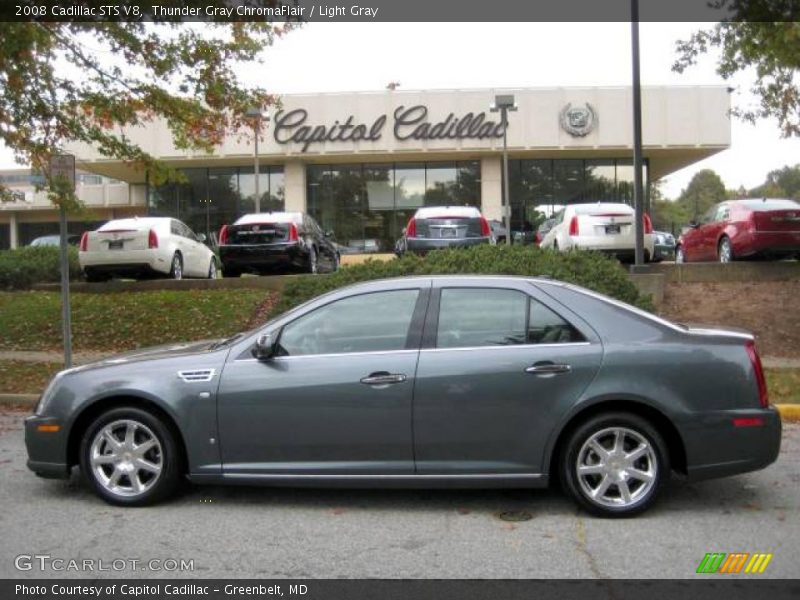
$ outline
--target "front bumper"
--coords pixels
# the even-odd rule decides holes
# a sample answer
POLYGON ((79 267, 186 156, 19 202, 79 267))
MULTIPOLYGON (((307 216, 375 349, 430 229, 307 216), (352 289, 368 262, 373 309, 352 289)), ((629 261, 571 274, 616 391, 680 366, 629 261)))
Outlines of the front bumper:
POLYGON ((654 247, 653 256, 654 260, 673 260, 675 257, 675 247, 667 245, 655 245, 654 247))
POLYGON ((436 249, 455 248, 462 248, 491 243, 489 237, 478 237, 476 238, 407 238, 406 243, 406 250, 415 253, 423 254, 436 249))
POLYGON ((66 479, 69 475, 69 466, 67 460, 67 432, 62 423, 52 417, 45 417, 33 415, 26 418, 24 423, 25 433, 25 442, 28 455, 27 467, 40 477, 66 479), (38 430, 41 425, 49 426, 60 425, 60 429, 55 432, 51 431, 45 432, 38 430))
POLYGON ((780 450, 782 425, 779 413, 773 406, 765 409, 720 411, 694 418, 692 423, 686 423, 683 432, 687 458, 687 475, 689 480, 696 481, 745 473, 765 468, 777 460, 780 450), (761 419, 764 424, 756 426, 735 427, 734 422, 736 418, 753 419, 761 419))

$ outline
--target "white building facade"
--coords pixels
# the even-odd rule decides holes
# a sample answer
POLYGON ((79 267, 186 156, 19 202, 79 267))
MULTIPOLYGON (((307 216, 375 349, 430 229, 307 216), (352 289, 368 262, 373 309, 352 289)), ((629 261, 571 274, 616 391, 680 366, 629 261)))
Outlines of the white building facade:
MULTIPOLYGON (((259 138, 259 191, 262 210, 295 210, 308 212, 342 244, 390 249, 411 215, 420 205, 477 205, 488 218, 502 218, 502 163, 503 129, 499 113, 489 111, 496 94, 514 94, 518 111, 510 113, 507 131, 512 228, 522 228, 541 217, 542 208, 587 201, 632 201, 632 94, 629 87, 395 91, 284 96, 259 138)), ((255 188, 253 131, 231 132, 212 154, 177 150, 165 125, 157 122, 123 132, 153 155, 184 171, 188 182, 151 186, 146 173, 120 161, 108 160, 91 147, 72 147, 82 169, 129 184, 124 204, 113 206, 116 213, 157 214, 178 217, 199 232, 213 233, 222 225, 254 209, 255 188)), ((729 93, 725 87, 643 87, 643 135, 646 183, 730 147, 729 93)), ((8 217, 8 207, 2 207, 0 222, 8 217)))

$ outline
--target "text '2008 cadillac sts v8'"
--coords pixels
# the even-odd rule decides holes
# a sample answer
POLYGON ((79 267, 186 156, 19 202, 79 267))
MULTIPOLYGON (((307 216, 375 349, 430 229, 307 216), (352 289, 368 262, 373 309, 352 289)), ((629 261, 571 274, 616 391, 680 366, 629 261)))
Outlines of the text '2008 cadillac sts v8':
POLYGON ((261 328, 223 340, 149 349, 61 372, 52 380, 25 426, 30 469, 44 477, 64 477, 78 464, 96 493, 109 502, 137 506, 165 498, 185 476, 197 483, 341 486, 542 487, 557 479, 579 504, 596 515, 632 515, 650 506, 673 470, 695 480, 762 469, 778 457, 781 419, 768 403, 763 371, 751 334, 680 326, 583 288, 544 279, 465 276, 400 278, 359 284, 326 294, 272 320, 261 328))

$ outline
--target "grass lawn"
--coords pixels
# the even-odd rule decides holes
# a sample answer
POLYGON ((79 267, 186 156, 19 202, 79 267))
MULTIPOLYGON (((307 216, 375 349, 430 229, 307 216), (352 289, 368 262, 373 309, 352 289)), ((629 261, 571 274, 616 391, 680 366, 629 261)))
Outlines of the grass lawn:
MULTIPOLYGON (((194 290, 96 294, 72 294, 73 350, 120 351, 167 343, 225 336, 255 326, 266 319, 264 307, 274 304, 274 292, 240 289, 236 290, 194 290)), ((51 292, 22 291, 0 293, 0 350, 61 350, 60 294, 51 292)))
POLYGON ((17 361, 0 361, 0 393, 9 394, 40 394, 52 376, 58 371, 63 369, 63 363, 48 363, 17 361))
POLYGON ((791 403, 800 404, 800 369, 765 369, 770 402, 775 404, 782 403, 791 403))

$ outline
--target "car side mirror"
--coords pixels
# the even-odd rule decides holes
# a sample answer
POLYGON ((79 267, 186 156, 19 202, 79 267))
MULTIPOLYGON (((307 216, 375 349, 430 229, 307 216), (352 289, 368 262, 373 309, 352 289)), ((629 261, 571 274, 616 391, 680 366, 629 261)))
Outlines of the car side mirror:
POLYGON ((689 227, 693 229, 695 229, 699 227, 701 225, 696 221, 692 221, 689 223, 689 227))
POLYGON ((196 238, 198 242, 203 243, 205 243, 207 239, 206 235, 202 233, 198 234, 196 234, 196 238))
POLYGON ((256 343, 252 351, 253 355, 256 359, 264 361, 269 360, 276 354, 276 343, 272 334, 262 334, 257 338, 256 343))

